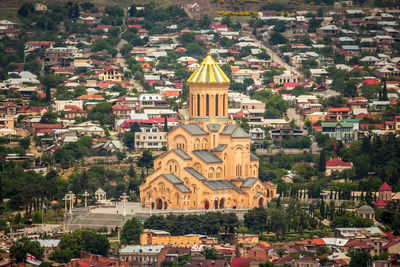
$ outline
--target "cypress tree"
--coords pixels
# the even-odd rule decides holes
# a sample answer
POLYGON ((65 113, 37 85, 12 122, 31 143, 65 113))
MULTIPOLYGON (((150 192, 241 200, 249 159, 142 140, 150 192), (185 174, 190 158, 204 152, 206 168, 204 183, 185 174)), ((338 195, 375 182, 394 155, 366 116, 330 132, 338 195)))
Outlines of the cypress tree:
POLYGON ((168 124, 167 117, 165 117, 164 124, 164 131, 163 129, 164 132, 168 132, 168 124))
POLYGON ((383 88, 382 99, 383 101, 387 101, 388 100, 387 91, 386 81, 385 80, 383 88))
POLYGON ((378 99, 380 101, 382 101, 382 92, 383 91, 379 90, 379 94, 378 99))
POLYGON ((322 149, 321 153, 320 154, 318 169, 321 172, 325 172, 326 170, 326 162, 325 149, 322 149))

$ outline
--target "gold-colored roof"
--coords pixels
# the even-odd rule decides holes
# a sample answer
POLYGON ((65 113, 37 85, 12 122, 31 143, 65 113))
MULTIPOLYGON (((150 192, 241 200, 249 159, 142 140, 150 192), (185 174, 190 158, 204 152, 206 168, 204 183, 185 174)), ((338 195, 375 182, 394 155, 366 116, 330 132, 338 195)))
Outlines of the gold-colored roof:
POLYGON ((190 83, 230 83, 230 80, 215 61, 211 56, 209 51, 207 56, 199 66, 192 74, 188 79, 187 82, 190 83))

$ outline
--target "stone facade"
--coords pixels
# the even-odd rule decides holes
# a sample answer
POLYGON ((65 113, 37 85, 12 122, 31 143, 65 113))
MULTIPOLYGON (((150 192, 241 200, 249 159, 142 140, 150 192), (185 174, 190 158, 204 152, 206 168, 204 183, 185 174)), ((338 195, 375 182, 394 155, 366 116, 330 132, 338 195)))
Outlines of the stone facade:
POLYGON ((190 91, 190 119, 170 131, 167 137, 168 150, 154 161, 154 172, 146 177, 146 181, 140 187, 141 203, 143 207, 160 209, 177 208, 216 209, 229 207, 234 208, 264 206, 271 197, 276 195, 276 186, 267 183, 263 184, 258 178, 259 159, 250 152, 250 136, 233 121, 227 117, 229 80, 209 54, 203 62, 188 80, 190 91))

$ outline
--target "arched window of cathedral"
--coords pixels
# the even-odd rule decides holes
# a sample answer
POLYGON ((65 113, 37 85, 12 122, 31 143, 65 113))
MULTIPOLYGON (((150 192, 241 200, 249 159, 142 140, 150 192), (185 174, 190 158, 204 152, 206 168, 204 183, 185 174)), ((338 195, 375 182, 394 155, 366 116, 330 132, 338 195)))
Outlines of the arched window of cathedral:
POLYGON ((180 195, 178 194, 176 194, 176 203, 179 208, 180 199, 180 195))
POLYGON ((170 172, 171 173, 177 176, 179 176, 179 166, 177 161, 172 159, 171 161, 170 159, 167 163, 168 168, 170 172))
POLYGON ((174 143, 176 144, 176 148, 185 151, 185 144, 187 143, 186 138, 182 135, 176 135, 178 136, 174 137, 173 142, 174 143))
POLYGON ((209 94, 206 94, 206 116, 209 116, 209 94))
POLYGON ((189 181, 190 180, 186 177, 185 176, 184 181, 185 185, 188 185, 189 181))
POLYGON ((237 164, 236 167, 236 175, 237 177, 241 177, 242 175, 242 166, 239 164, 237 164))
POLYGON ((208 178, 210 179, 214 178, 214 168, 210 167, 212 168, 209 168, 208 173, 208 178))
POLYGON ((201 164, 199 163, 195 163, 194 166, 194 168, 197 172, 202 173, 201 164))
POLYGON ((204 138, 202 140, 202 149, 207 149, 207 140, 208 139, 204 138))
POLYGON ((220 167, 219 166, 216 170, 216 178, 221 178, 222 176, 222 168, 220 167))
POLYGON ((201 107, 200 102, 200 96, 198 93, 197 98, 197 116, 200 116, 200 105, 201 107))
POLYGON ((195 195, 196 191, 196 185, 194 184, 192 186, 193 188, 193 192, 195 195))
POLYGON ((197 137, 194 141, 194 148, 195 150, 199 150, 200 148, 200 141, 197 137))
POLYGON ((219 95, 217 94, 216 93, 215 100, 215 116, 216 116, 220 115, 218 114, 219 102, 218 103, 219 99, 219 95))
POLYGON ((165 186, 163 182, 160 182, 158 185, 158 189, 160 193, 160 194, 164 194, 165 192, 165 186))

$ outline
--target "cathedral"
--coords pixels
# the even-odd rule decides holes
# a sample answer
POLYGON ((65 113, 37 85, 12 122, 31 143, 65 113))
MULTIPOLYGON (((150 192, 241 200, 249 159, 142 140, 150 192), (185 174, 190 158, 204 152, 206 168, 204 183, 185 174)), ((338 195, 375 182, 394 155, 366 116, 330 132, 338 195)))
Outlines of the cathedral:
POLYGON ((140 187, 141 206, 156 209, 175 209, 179 208, 204 209, 243 208, 265 206, 268 200, 276 196, 276 186, 269 183, 263 183, 258 179, 259 159, 250 152, 250 136, 232 120, 228 118, 228 91, 230 80, 209 54, 187 80, 189 87, 189 108, 190 118, 170 131, 167 137, 168 150, 154 161, 154 171, 145 178, 145 182, 140 187))

